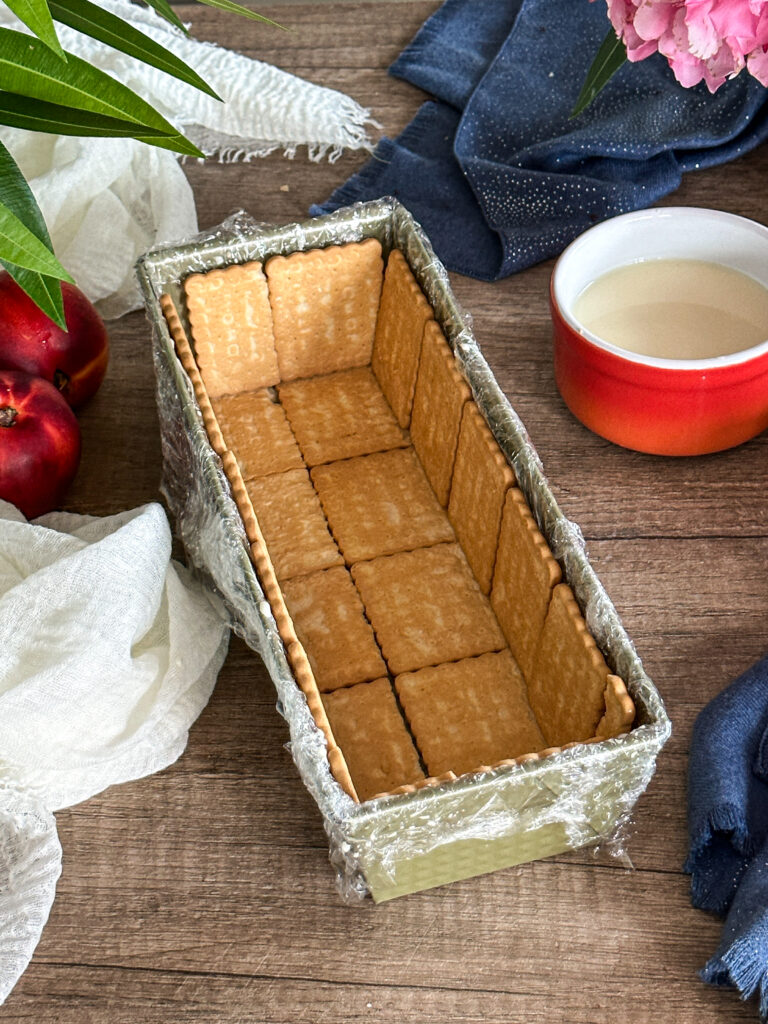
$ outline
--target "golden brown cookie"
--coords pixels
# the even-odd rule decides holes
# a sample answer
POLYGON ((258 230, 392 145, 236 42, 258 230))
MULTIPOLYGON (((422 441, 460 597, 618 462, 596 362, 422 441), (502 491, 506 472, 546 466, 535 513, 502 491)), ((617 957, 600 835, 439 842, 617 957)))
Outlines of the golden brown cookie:
POLYGON ((453 530, 446 514, 437 501, 412 447, 383 452, 316 467, 310 473, 332 532, 348 564, 382 555, 426 546, 454 539, 453 530))
POLYGON ((278 386, 279 395, 307 465, 311 466, 408 445, 408 436, 399 426, 370 368, 360 367, 322 376, 288 382, 278 386))
POLYGON ((269 389, 261 389, 257 391, 222 397, 213 400, 212 405, 228 448, 233 451, 245 480, 293 469, 301 469, 304 465, 299 448, 282 406, 272 399, 269 389))
POLYGON ((379 558, 353 565, 351 571, 390 671, 397 674, 502 649, 506 643, 486 597, 482 594, 458 545, 449 543, 379 558))
POLYGON ((597 727, 596 736, 601 739, 605 739, 624 734, 630 730, 635 716, 635 707, 623 681, 620 677, 610 674, 607 679, 605 694, 606 711, 597 727))
POLYGON ((160 299, 160 304, 179 359, 192 385, 210 443, 216 453, 221 456, 226 451, 226 445, 195 359, 185 330, 181 322, 175 305, 169 294, 163 294, 160 299))
POLYGON ((328 746, 328 760, 330 769, 333 776, 342 788, 357 804, 361 801, 354 787, 347 763, 342 752, 335 743, 328 746))
POLYGON ((542 749, 546 744, 528 703, 526 686, 521 672, 509 651, 505 650, 401 675, 396 678, 395 686, 412 733, 430 774, 437 775, 450 770, 458 775, 542 749))
POLYGON ((298 637, 306 652, 319 688, 323 693, 345 686, 378 678, 386 674, 386 667, 377 646, 371 626, 365 617, 362 602, 347 569, 339 566, 282 582, 285 601, 298 637))
POLYGON ((327 746, 327 756, 331 773, 335 779, 344 790, 355 802, 359 802, 344 756, 336 743, 320 693, 305 652, 301 644, 297 640, 287 646, 287 657, 297 683, 305 697, 307 705, 316 725, 324 735, 327 746))
MULTIPOLYGON (((222 466, 230 484, 233 498, 239 510, 250 547, 250 554, 265 595, 270 605, 281 638, 287 649, 294 645, 300 648, 277 578, 266 544, 238 465, 232 452, 226 450, 222 456, 222 466)), ((307 661, 307 671, 311 670, 307 661)))
POLYGON ((345 758, 358 796, 363 801, 405 785, 415 783, 424 778, 418 755, 398 708, 389 681, 384 678, 372 682, 360 684, 328 694, 323 698, 333 734, 345 758))
POLYGON ((278 363, 282 380, 291 380, 369 364, 382 282, 383 265, 380 242, 371 238, 364 241, 272 257, 266 265, 278 363))
POLYGON ((557 746, 594 737, 606 709, 605 693, 609 671, 604 659, 588 629, 569 585, 560 584, 554 588, 531 675, 528 679, 529 701, 548 745, 557 746))
POLYGON ((275 384, 280 379, 266 279, 258 261, 189 276, 184 283, 189 320, 195 347, 195 354, 203 380, 211 397, 254 390, 275 384))
POLYGON ((463 407, 470 397, 470 389, 457 367, 455 358, 438 324, 430 320, 425 328, 414 396, 410 431, 413 444, 432 487, 441 505, 447 506, 463 407))
POLYGON ((410 422, 413 397, 425 324, 433 318, 433 311, 415 279, 402 253, 393 249, 388 259, 377 322, 371 364, 380 385, 402 428, 407 428, 410 422))
POLYGON ((267 546, 269 554, 279 581, 343 563, 342 558, 330 534, 318 499, 306 470, 301 469, 276 474, 247 481, 246 487, 267 546))
POLYGON ((464 407, 456 454, 448 511, 449 517, 469 563, 484 594, 490 591, 505 492, 515 481, 514 474, 479 410, 474 402, 467 402, 464 407))
POLYGON ((335 744, 320 693, 305 651, 298 639, 286 645, 286 651, 287 659, 298 685, 305 697, 310 711, 317 726, 323 733, 329 746, 335 744))
POLYGON ((530 676, 536 651, 548 609, 553 588, 561 581, 562 573, 537 525, 521 491, 514 487, 507 490, 499 536, 493 583, 490 597, 492 606, 514 656, 526 677, 530 676))

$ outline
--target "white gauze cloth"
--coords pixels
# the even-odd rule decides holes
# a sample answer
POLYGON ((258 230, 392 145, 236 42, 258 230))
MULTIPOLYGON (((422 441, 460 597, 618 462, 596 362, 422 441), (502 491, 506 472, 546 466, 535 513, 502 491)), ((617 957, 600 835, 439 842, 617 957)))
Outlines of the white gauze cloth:
MULTIPOLYGON (((44 135, 16 129, 0 128, 0 135, 27 178, 45 218, 57 256, 105 318, 113 318, 141 305, 132 265, 147 248, 195 235, 198 223, 191 189, 175 155, 130 139, 94 139, 44 135)), ((114 76, 147 100, 209 156, 217 156, 222 160, 249 159, 279 150, 290 156, 305 145, 310 159, 337 158, 344 149, 371 149, 365 126, 373 124, 368 111, 342 93, 313 84, 270 65, 186 36, 148 9, 124 0, 100 0, 100 6, 128 21, 194 68, 223 99, 221 103, 192 87, 65 26, 56 25, 64 48, 114 76)), ((0 4, 0 26, 27 31, 6 6, 0 4)), ((240 18, 244 34, 251 23, 240 18)))
POLYGON ((111 785, 147 775, 171 764, 185 749, 189 728, 208 701, 227 649, 229 632, 222 606, 181 566, 171 560, 171 534, 163 508, 156 503, 103 519, 56 512, 29 523, 14 507, 0 500, 0 1005, 30 960, 52 903, 62 860, 52 812, 83 800, 111 785))

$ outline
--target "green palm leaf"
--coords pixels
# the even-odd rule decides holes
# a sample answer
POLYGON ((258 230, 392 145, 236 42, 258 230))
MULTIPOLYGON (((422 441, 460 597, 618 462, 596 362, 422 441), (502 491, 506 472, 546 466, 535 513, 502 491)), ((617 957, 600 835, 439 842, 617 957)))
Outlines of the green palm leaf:
POLYGON ((45 0, 4 0, 5 5, 40 39, 61 59, 65 61, 66 57, 57 36, 51 13, 45 0))
MULTIPOLYGON (((44 133, 79 136, 135 138, 137 131, 135 122, 60 105, 0 91, 0 123, 13 127, 44 133)), ((168 134, 157 129, 142 128, 142 138, 166 139, 168 134)))
POLYGON ((188 35, 188 31, 183 23, 170 5, 169 0, 146 0, 147 4, 153 9, 163 18, 186 35, 188 35))
POLYGON ((627 59, 625 44, 619 39, 611 28, 598 51, 588 72, 575 106, 570 116, 574 117, 581 113, 590 104, 627 59))
POLYGON ((231 0, 199 0, 206 5, 228 12, 237 14, 248 18, 254 20, 260 21, 281 29, 285 30, 285 27, 274 21, 258 13, 231 0))
POLYGON ((133 122, 136 126, 135 137, 183 154, 202 157, 200 151, 181 135, 144 100, 117 80, 72 54, 68 54, 67 63, 60 61, 50 50, 37 40, 9 29, 0 28, 0 89, 34 99, 133 122), (153 137, 146 129, 162 133, 153 137))
POLYGON ((63 330, 67 330, 61 286, 60 281, 52 277, 40 274, 20 267, 4 259, 0 261, 16 282, 32 300, 39 309, 63 330))
POLYGON ((52 250, 51 240, 41 212, 25 178, 7 148, 0 141, 0 202, 12 211, 48 248, 52 250))
POLYGON ((48 247, 36 237, 8 207, 0 202, 0 257, 19 267, 61 280, 72 281, 48 247))
POLYGON ((216 99, 221 99, 212 88, 193 70, 174 54, 119 17, 86 0, 49 0, 51 15, 58 21, 160 70, 210 95, 216 99))
MULTIPOLYGON (((50 251, 52 247, 50 237, 40 210, 31 191, 20 170, 6 148, 0 142, 0 203, 8 210, 50 251)), ((57 276, 49 276, 20 266, 7 258, 10 250, 7 246, 0 246, 0 261, 19 285, 41 309, 47 315, 62 328, 66 329, 61 289, 59 278, 67 278, 66 271, 58 264, 57 276)))

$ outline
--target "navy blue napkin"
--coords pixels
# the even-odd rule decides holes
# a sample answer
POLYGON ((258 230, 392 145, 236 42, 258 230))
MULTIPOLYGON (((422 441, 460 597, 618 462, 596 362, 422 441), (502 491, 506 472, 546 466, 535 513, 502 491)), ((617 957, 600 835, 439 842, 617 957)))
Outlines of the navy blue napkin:
POLYGON ((688 815, 689 819, 690 853, 684 869, 692 875, 691 896, 694 906, 727 915, 719 948, 702 972, 703 979, 716 985, 735 985, 745 998, 759 990, 761 1019, 768 1020, 768 655, 727 688, 701 712, 694 726, 689 765, 688 815))
POLYGON ((678 186, 685 171, 721 163, 748 151, 768 136, 768 90, 744 73, 711 95, 703 85, 683 90, 660 55, 621 69, 586 112, 573 120, 569 116, 592 60, 609 27, 604 4, 556 0, 515 0, 480 3, 475 0, 447 0, 390 68, 390 72, 434 95, 397 139, 382 139, 369 162, 312 213, 326 212, 352 202, 393 194, 421 221, 438 254, 450 269, 491 281, 559 253, 574 237, 599 220, 649 205, 678 186))

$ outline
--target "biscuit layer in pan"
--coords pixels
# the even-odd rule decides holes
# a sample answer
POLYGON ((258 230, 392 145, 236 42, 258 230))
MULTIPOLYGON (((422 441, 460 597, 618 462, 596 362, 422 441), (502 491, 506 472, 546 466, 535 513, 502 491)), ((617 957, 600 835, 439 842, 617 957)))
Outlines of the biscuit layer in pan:
POLYGON ((400 713, 388 679, 384 678, 368 683, 364 683, 326 695, 323 699, 334 736, 343 752, 358 796, 361 801, 422 780, 425 776, 420 764, 418 754, 400 713))
POLYGON ((388 554, 415 549, 455 539, 452 527, 445 512, 435 497, 412 447, 383 452, 316 467, 310 473, 333 534, 348 564, 388 554))
POLYGON ((400 427, 370 367, 366 366, 281 384, 277 390, 307 465, 311 466, 409 445, 407 433, 400 427))
POLYGON ((528 703, 525 681, 509 650, 506 650, 397 676, 395 686, 411 730, 428 771, 434 776, 450 770, 459 775, 543 748, 546 744, 528 703))
POLYGON ((380 243, 372 238, 365 241, 272 257, 266 266, 280 379, 286 381, 329 373, 370 363, 378 307, 382 286, 383 263, 380 243))
POLYGON ((319 688, 323 692, 380 677, 386 673, 386 667, 377 646, 372 628, 365 617, 363 606, 347 568, 338 566, 284 581, 282 587, 285 601, 298 637, 306 652, 319 688))
POLYGON ((447 543, 358 563, 351 570, 390 672, 396 674, 502 649, 505 645, 504 638, 486 597, 482 594, 458 544, 447 543))

